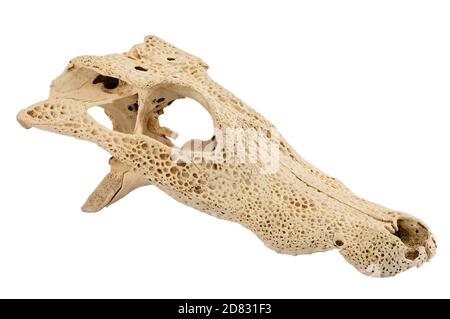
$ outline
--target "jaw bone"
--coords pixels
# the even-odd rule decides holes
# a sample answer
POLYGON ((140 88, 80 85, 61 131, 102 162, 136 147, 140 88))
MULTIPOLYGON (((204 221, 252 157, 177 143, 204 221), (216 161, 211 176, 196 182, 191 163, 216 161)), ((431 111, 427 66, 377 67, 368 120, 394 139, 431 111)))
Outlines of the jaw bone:
POLYGON ((84 205, 82 207, 82 211, 87 212, 98 212, 103 208, 112 204, 122 198, 130 192, 135 189, 142 186, 150 185, 147 179, 132 171, 134 170, 129 166, 125 165, 112 157, 109 162, 112 170, 107 174, 94 191, 88 198, 84 205))
MULTIPOLYGON (((73 59, 60 77, 53 81, 49 98, 20 112, 16 118, 26 128, 34 127, 93 142, 111 153, 111 170, 83 206, 83 211, 97 211, 118 200, 137 187, 153 184, 180 202, 217 217, 239 223, 252 231, 269 247, 277 252, 295 255, 338 249, 345 259, 363 274, 383 277, 395 275, 412 267, 421 265, 433 257, 437 248, 432 234, 424 223, 411 215, 389 209, 358 197, 336 179, 325 174, 303 159, 277 132, 271 123, 232 94, 213 81, 207 74, 207 65, 200 59, 181 50, 154 36, 147 36, 144 43, 134 46, 128 53, 102 56, 83 56, 73 59), (191 141, 188 145, 200 144, 205 155, 215 154, 217 162, 202 156, 199 161, 180 160, 182 153, 170 140, 176 133, 159 125, 159 117, 173 101, 185 97, 196 99, 210 114, 217 131, 248 129, 260 132, 269 139, 278 136, 276 147, 277 158, 266 150, 252 160, 232 162, 224 146, 236 146, 243 141, 222 139, 216 134, 206 141, 191 141), (101 106, 113 122, 112 131, 97 123, 87 112, 92 106, 101 106), (276 162, 278 167, 270 171, 264 171, 265 165, 276 162)), ((249 151, 251 144, 245 144, 244 149, 249 151)))

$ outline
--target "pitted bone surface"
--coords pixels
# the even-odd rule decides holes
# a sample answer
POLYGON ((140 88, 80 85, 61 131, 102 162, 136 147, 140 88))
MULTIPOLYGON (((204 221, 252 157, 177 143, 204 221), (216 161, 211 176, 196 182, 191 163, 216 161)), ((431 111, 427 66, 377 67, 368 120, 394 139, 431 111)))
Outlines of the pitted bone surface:
POLYGON ((356 196, 338 180, 323 173, 298 155, 280 135, 277 146, 278 158, 273 158, 268 152, 253 161, 235 162, 227 160, 225 148, 235 142, 219 140, 213 135, 209 141, 200 141, 205 151, 219 156, 223 160, 218 162, 205 158, 193 162, 182 160, 177 156, 181 150, 172 144, 171 138, 175 133, 169 128, 159 126, 159 117, 174 100, 188 97, 197 101, 210 113, 216 130, 224 132, 228 129, 253 129, 269 136, 279 134, 271 123, 231 93, 213 81, 207 74, 208 66, 200 59, 181 50, 154 36, 146 36, 144 43, 136 45, 128 53, 103 56, 81 56, 72 60, 61 76, 52 82, 49 98, 20 112, 16 118, 26 128, 35 127, 93 142, 108 151, 112 157, 110 161, 111 171, 93 192, 83 207, 84 211, 97 211, 115 202, 137 187, 153 184, 180 202, 217 217, 239 223, 252 231, 269 247, 277 252, 295 255, 338 249, 347 261, 364 274, 383 277, 394 275, 414 266, 420 266, 434 255, 436 246, 433 236, 423 222, 410 215, 389 209, 356 196), (86 111, 92 106, 102 106, 114 125, 112 131, 97 123, 86 111), (272 172, 263 172, 267 161, 279 160, 277 169, 272 172))

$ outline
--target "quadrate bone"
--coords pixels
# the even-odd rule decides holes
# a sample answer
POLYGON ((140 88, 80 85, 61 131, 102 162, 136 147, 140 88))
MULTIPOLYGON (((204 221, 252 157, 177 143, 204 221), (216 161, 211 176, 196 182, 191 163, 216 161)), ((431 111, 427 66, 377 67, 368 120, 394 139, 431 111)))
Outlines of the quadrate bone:
POLYGON ((146 185, 155 185, 180 202, 217 217, 239 223, 253 232, 270 248, 281 253, 296 255, 338 249, 345 259, 363 274, 383 277, 395 275, 414 266, 420 266, 435 254, 436 245, 431 233, 425 224, 413 216, 386 208, 358 197, 339 181, 323 173, 302 158, 277 132, 271 123, 209 77, 207 71, 208 66, 200 59, 177 48, 154 36, 147 36, 144 42, 133 47, 127 53, 102 56, 81 56, 72 60, 62 74, 52 82, 49 98, 21 111, 16 118, 24 128, 34 127, 94 142, 111 154, 111 171, 88 198, 82 209, 88 212, 98 211, 120 199, 135 188, 146 185), (182 149, 175 146, 170 139, 176 135, 171 129, 159 126, 159 117, 173 101, 187 97, 200 103, 211 115, 217 133, 206 141, 193 141, 182 149), (276 143, 276 152, 265 146, 263 139, 228 139, 226 134, 219 134, 234 130, 253 131, 276 143), (92 106, 102 106, 113 123, 112 131, 97 123, 86 111, 92 106), (235 147, 245 151, 236 161, 227 150, 235 147), (266 171, 264 167, 276 161, 276 169, 266 171), (194 154, 194 159, 186 159, 186 154, 194 154), (250 152, 252 145, 259 150, 255 153, 250 152), (201 145, 200 150, 191 145, 201 145))

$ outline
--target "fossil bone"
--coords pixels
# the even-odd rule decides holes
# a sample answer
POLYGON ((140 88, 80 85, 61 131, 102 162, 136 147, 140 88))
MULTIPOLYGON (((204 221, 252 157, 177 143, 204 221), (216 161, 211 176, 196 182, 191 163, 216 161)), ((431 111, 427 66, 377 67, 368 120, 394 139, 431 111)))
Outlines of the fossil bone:
MULTIPOLYGON (((217 217, 239 223, 252 231, 269 247, 277 252, 295 255, 338 249, 345 259, 364 274, 384 277, 394 275, 414 266, 420 266, 434 255, 436 246, 433 236, 423 222, 408 214, 391 210, 358 197, 336 179, 323 173, 299 156, 277 132, 271 123, 236 97, 216 83, 207 74, 207 66, 202 60, 181 50, 154 36, 146 36, 144 43, 136 45, 128 53, 103 56, 83 56, 73 59, 63 73, 52 82, 49 98, 20 112, 16 118, 26 128, 34 127, 94 142, 111 154, 111 171, 89 197, 82 209, 89 212, 97 211, 118 200, 137 187, 153 184, 180 202, 217 217), (196 100, 210 113, 217 132, 242 129, 262 132, 269 140, 278 135, 276 147, 277 157, 266 148, 251 160, 231 161, 226 150, 240 143, 237 139, 219 138, 215 135, 208 141, 188 141, 187 146, 193 154, 213 154, 217 156, 190 162, 180 155, 188 152, 174 146, 171 140, 175 135, 169 128, 159 126, 159 117, 172 101, 186 97, 196 100), (114 125, 112 131, 97 123, 86 111, 93 106, 102 106, 114 125), (277 160, 277 168, 266 172, 262 169, 266 164, 277 160), (200 144, 200 152, 194 145, 200 144)), ((258 139, 255 143, 261 149, 264 143, 258 139)), ((250 143, 245 143, 244 150, 250 151, 250 143)))

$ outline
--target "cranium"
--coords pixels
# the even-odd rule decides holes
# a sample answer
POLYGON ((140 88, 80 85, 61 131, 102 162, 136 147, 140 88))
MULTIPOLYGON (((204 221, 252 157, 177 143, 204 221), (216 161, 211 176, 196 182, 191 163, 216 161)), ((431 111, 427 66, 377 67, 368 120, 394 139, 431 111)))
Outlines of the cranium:
POLYGON ((83 56, 73 59, 63 73, 52 82, 49 98, 21 111, 16 118, 26 128, 34 127, 94 142, 111 154, 111 170, 87 200, 82 209, 88 212, 98 211, 118 200, 137 187, 153 184, 180 202, 217 217, 239 223, 252 231, 270 248, 278 252, 295 255, 338 249, 345 259, 364 274, 383 277, 394 275, 414 266, 420 266, 435 254, 436 245, 431 233, 425 224, 413 216, 386 208, 358 197, 339 181, 323 173, 302 158, 277 132, 272 124, 232 94, 213 81, 207 74, 207 65, 200 59, 177 48, 154 36, 147 36, 144 43, 134 46, 128 53, 103 56, 83 56), (211 115, 217 134, 200 143, 201 148, 190 147, 191 152, 183 151, 171 142, 172 130, 159 125, 159 115, 173 100, 189 97, 199 102, 211 115), (218 138, 220 132, 232 130, 253 130, 267 139, 277 140, 275 153, 266 148, 237 161, 231 160, 229 150, 239 145, 250 154, 251 145, 264 148, 262 139, 247 140, 229 139, 227 133, 218 138), (87 112, 92 106, 102 106, 113 123, 112 130, 97 123, 87 112), (195 160, 184 158, 185 153, 201 155, 195 160), (277 161, 276 169, 267 170, 267 164, 277 161))

